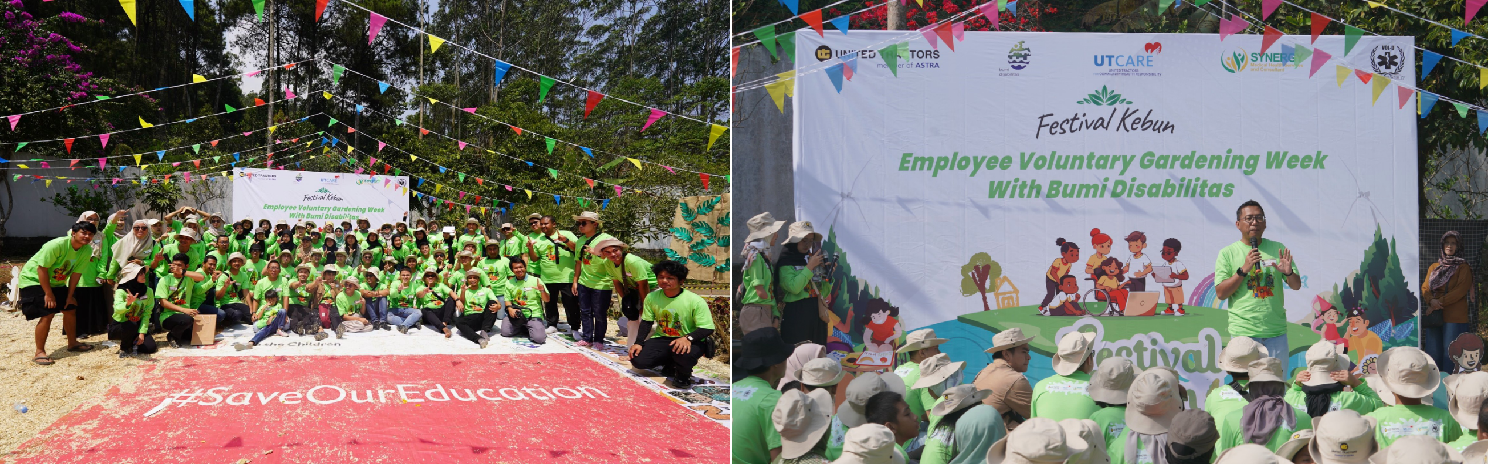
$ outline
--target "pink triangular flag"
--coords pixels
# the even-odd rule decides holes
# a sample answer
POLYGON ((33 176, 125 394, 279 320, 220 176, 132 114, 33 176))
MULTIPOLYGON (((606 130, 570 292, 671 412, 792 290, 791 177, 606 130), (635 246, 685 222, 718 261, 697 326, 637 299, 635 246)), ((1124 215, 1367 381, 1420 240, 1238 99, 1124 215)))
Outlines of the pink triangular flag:
POLYGON ((374 12, 370 14, 369 23, 369 29, 368 44, 371 44, 376 37, 387 20, 387 18, 374 12))
POLYGON ((665 165, 662 165, 664 169, 665 169, 671 174, 675 174, 675 172, 673 168, 669 166, 665 165))
POLYGON ((1473 20, 1478 11, 1483 7, 1485 3, 1488 3, 1488 0, 1466 0, 1465 7, 1465 20, 1464 24, 1466 24, 1473 20))
POLYGON ((106 158, 98 158, 99 165, 100 169, 101 169, 105 168, 106 164, 106 158))
POLYGON ((119 178, 113 178, 112 181, 112 185, 116 185, 123 179, 119 178))
POLYGON ((100 134, 99 137, 101 145, 101 146, 106 148, 110 135, 111 134, 100 134))
POLYGON ((246 76, 251 77, 255 77, 259 75, 263 71, 259 70, 258 71, 254 71, 247 73, 246 72, 246 76))
POLYGON ((49 163, 45 161, 43 161, 42 163, 41 161, 41 166, 45 169, 49 169, 49 163))
POLYGON ((1331 59, 1331 55, 1319 48, 1314 50, 1311 63, 1309 77, 1312 77, 1325 63, 1331 59))
POLYGON ((1250 23, 1238 15, 1232 14, 1231 19, 1231 34, 1238 34, 1242 32, 1251 25, 1250 23))
POLYGON ((1268 18, 1276 9, 1282 2, 1282 0, 1262 0, 1263 14, 1262 19, 1264 20, 1268 18))
POLYGON ((181 162, 173 162, 172 165, 174 167, 178 167, 181 162))
POLYGON ((185 181, 188 183, 191 182, 191 172, 187 171, 183 173, 185 181))
POLYGON ((252 134, 251 130, 250 132, 243 132, 242 135, 246 137, 246 136, 250 136, 252 134))
POLYGON ((919 31, 925 39, 932 47, 932 49, 938 49, 938 42, 937 37, 933 28, 927 27, 919 31))
POLYGON ((952 27, 952 31, 956 41, 964 41, 964 22, 955 22, 952 27))
POLYGON ((468 113, 474 114, 477 110, 477 108, 473 107, 469 108, 462 108, 462 110, 468 113))
POLYGON ((77 165, 77 164, 81 161, 77 159, 74 159, 70 160, 70 169, 75 170, 77 165))
POLYGON ((618 185, 613 186, 616 192, 617 197, 622 195, 622 186, 618 185))
POLYGON ((1416 90, 1401 86, 1397 86, 1399 97, 1399 108, 1403 109, 1405 105, 1409 100, 1416 90))
POLYGON ((513 190, 512 186, 508 185, 504 185, 504 186, 507 191, 511 191, 513 190))
POLYGON ((662 117, 668 113, 664 111, 654 108, 652 108, 649 116, 647 122, 643 125, 642 132, 643 132, 662 117))
POLYGON ((992 29, 997 31, 999 28, 999 14, 997 6, 997 2, 987 2, 978 7, 982 15, 990 21, 992 29))
POLYGON ((7 117, 8 121, 9 120, 11 128, 14 132, 20 119, 22 115, 12 115, 7 117))
POLYGON ((463 200, 466 194, 466 192, 464 191, 460 191, 459 194, 459 199, 463 200))
POLYGON ((369 157, 369 161, 368 165, 375 165, 377 160, 376 159, 375 157, 369 157))
POLYGON ((295 99, 297 95, 293 93, 290 89, 286 88, 285 91, 286 99, 295 99))
POLYGON ((364 170, 363 168, 359 167, 355 169, 354 173, 357 174, 361 174, 364 170))
POLYGON ((467 143, 463 141, 457 141, 458 146, 460 151, 462 150, 466 147, 467 143))

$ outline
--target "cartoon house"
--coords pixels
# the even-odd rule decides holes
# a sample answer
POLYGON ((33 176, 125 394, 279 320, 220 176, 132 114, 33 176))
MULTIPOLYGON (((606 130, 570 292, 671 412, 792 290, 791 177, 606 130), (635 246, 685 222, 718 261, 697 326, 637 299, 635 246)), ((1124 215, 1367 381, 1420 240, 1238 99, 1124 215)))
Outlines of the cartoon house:
POLYGON ((1003 276, 995 283, 994 290, 994 294, 997 304, 997 308, 1002 309, 1015 307, 1019 306, 1019 290, 1013 283, 1008 276, 1003 276))

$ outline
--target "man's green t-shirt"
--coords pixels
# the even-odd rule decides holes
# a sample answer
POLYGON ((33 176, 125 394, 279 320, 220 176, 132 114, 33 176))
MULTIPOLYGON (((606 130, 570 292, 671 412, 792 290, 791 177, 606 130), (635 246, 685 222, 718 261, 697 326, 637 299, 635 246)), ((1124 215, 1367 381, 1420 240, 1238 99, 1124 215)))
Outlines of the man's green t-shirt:
POLYGON ((1378 420, 1374 438, 1381 449, 1389 446, 1402 437, 1409 435, 1421 435, 1434 437, 1444 443, 1450 443, 1457 440, 1462 435, 1462 427, 1447 411, 1430 405, 1393 405, 1379 408, 1366 415, 1378 420))
POLYGON ((781 447, 781 438, 773 423, 772 414, 782 394, 763 379, 756 376, 749 376, 735 383, 732 389, 732 462, 738 464, 764 464, 770 462, 770 450, 781 447))
POLYGON ((483 258, 474 265, 482 272, 482 285, 491 285, 491 283, 500 282, 511 276, 510 264, 510 260, 505 257, 501 257, 496 259, 483 258))
MULTIPOLYGON (((1203 409, 1218 421, 1224 418, 1233 410, 1243 409, 1249 402, 1229 385, 1220 385, 1210 390, 1206 397, 1203 409)), ((1248 387, 1248 380, 1239 380, 1239 384, 1243 387, 1248 387)))
MULTIPOLYGON (((1117 447, 1114 443, 1116 437, 1122 436, 1126 428, 1126 422, 1125 418, 1126 406, 1122 405, 1103 408, 1093 414, 1088 418, 1097 424, 1104 440, 1108 451, 1113 447, 1117 447)), ((1113 455, 1113 463, 1118 463, 1114 457, 1113 455)))
MULTIPOLYGON (((1269 338, 1283 335, 1287 324, 1283 293, 1286 278, 1276 266, 1284 245, 1278 242, 1263 238, 1258 245, 1263 261, 1259 271, 1249 270, 1246 278, 1226 302, 1228 310, 1228 331, 1231 336, 1245 336, 1255 338, 1269 338)), ((1215 265, 1215 283, 1221 282, 1234 276, 1251 250, 1250 244, 1238 241, 1220 250, 1215 265)), ((1292 273, 1300 273, 1300 267, 1294 262, 1292 273)))
POLYGON ((612 286, 611 278, 605 270, 608 260, 600 256, 598 250, 594 250, 591 245, 606 239, 614 238, 606 233, 599 233, 592 238, 580 239, 580 243, 584 246, 580 250, 578 265, 581 267, 578 284, 595 290, 611 290, 612 286))
POLYGON ((350 295, 344 292, 338 292, 333 303, 341 316, 358 315, 360 308, 359 304, 363 301, 359 293, 354 293, 350 295))
POLYGON ((390 293, 388 297, 391 308, 414 308, 413 293, 417 285, 411 282, 406 284, 401 281, 393 281, 389 288, 390 293))
POLYGON ((1031 413, 1032 417, 1048 418, 1057 421, 1068 419, 1086 419, 1101 409, 1090 397, 1087 391, 1091 374, 1078 371, 1066 376, 1056 374, 1039 381, 1032 390, 1031 413))
POLYGON ((543 303, 541 298, 544 285, 542 280, 536 276, 526 275, 525 279, 519 280, 514 277, 506 279, 503 288, 503 292, 508 305, 524 307, 519 311, 524 318, 542 318, 544 314, 543 303))
POLYGON ((278 279, 271 279, 266 276, 260 279, 254 286, 252 291, 254 300, 262 305, 266 291, 273 289, 277 290, 279 295, 282 297, 287 295, 287 286, 289 281, 286 276, 281 274, 278 279))
POLYGON ((627 253, 622 260, 622 265, 616 265, 608 259, 603 259, 603 268, 609 279, 619 281, 628 289, 637 289, 639 282, 643 281, 647 282, 649 289, 657 289, 656 279, 651 269, 652 264, 644 259, 634 254, 627 253))
MULTIPOLYGON (((1231 411, 1224 417, 1215 421, 1220 437, 1215 447, 1213 456, 1217 458, 1227 450, 1246 443, 1242 427, 1243 408, 1231 411)), ((1282 445, 1289 441, 1294 432, 1312 428, 1311 418, 1304 409, 1293 408, 1295 422, 1290 428, 1283 420, 1272 434, 1268 442, 1264 444, 1269 450, 1276 451, 1282 445)))
MULTIPOLYGON (((171 274, 166 274, 159 278, 155 292, 156 298, 164 302, 169 302, 182 307, 189 307, 195 285, 190 278, 183 276, 178 278, 171 274)), ((162 307, 161 321, 180 312, 162 307)))
MULTIPOLYGON (((19 279, 19 286, 22 288, 41 285, 37 274, 40 267, 47 267, 50 272, 50 286, 66 288, 72 273, 81 273, 83 268, 91 264, 92 249, 90 244, 85 244, 79 249, 72 249, 70 236, 63 236, 47 241, 36 254, 29 258, 23 267, 19 279)), ((65 289, 63 294, 57 296, 59 301, 65 297, 65 289)))
POLYGON ((527 250, 526 245, 526 236, 519 232, 514 231, 499 243, 499 253, 503 256, 515 256, 525 254, 527 250))
POLYGON ((246 290, 250 290, 256 282, 252 278, 254 273, 252 269, 245 265, 236 273, 232 273, 231 270, 225 270, 217 285, 220 290, 224 285, 227 289, 222 298, 217 300, 219 308, 224 305, 243 302, 239 292, 246 290))
POLYGON ((187 306, 194 309, 200 308, 207 298, 207 294, 212 291, 213 281, 210 274, 199 269, 195 272, 203 274, 204 278, 198 281, 187 278, 188 281, 191 282, 193 287, 191 299, 187 306))
POLYGON ((307 306, 311 305, 311 293, 308 288, 314 279, 301 282, 297 279, 290 282, 286 287, 287 295, 289 299, 289 304, 307 306))
MULTIPOLYGON (((921 378, 920 363, 911 361, 903 364, 896 368, 894 372, 896 375, 900 376, 906 386, 912 386, 921 378)), ((928 388, 921 388, 919 389, 909 389, 904 399, 916 418, 924 416, 925 408, 921 398, 927 394, 928 388)))
POLYGON ((554 235, 548 237, 553 244, 552 259, 556 264, 555 268, 543 268, 543 275, 548 278, 544 282, 553 283, 572 283, 576 258, 575 251, 570 250, 577 242, 577 238, 572 232, 564 230, 556 230, 554 235), (553 237, 564 237, 568 241, 561 244, 553 237))
MULTIPOLYGON (((1133 462, 1125 462, 1125 448, 1128 437, 1131 432, 1129 429, 1124 429, 1121 433, 1110 441, 1107 449, 1107 453, 1111 463, 1116 464, 1126 463, 1139 464, 1153 464, 1157 463, 1148 451, 1155 449, 1142 443, 1140 436, 1137 440, 1139 446, 1136 455, 1136 460, 1133 462)), ((1218 457, 1217 452, 1214 457, 1218 457)))
MULTIPOLYGON (((1361 384, 1352 391, 1340 391, 1331 393, 1330 412, 1345 409, 1352 410, 1361 415, 1370 413, 1384 405, 1375 390, 1365 382, 1361 380, 1361 384)), ((1294 383, 1286 392, 1284 399, 1288 404, 1306 411, 1306 394, 1301 389, 1301 383, 1294 383)))
POLYGON ((497 301, 497 296, 490 288, 466 289, 463 296, 465 301, 464 309, 462 315, 478 314, 484 312, 491 303, 497 301))
POLYGON ((433 287, 421 285, 418 290, 429 289, 429 291, 422 296, 415 295, 415 302, 418 309, 431 308, 435 308, 434 302, 438 302, 442 305, 445 299, 454 297, 451 288, 442 284, 437 284, 433 287))
POLYGON ((713 319, 708 305, 700 296, 683 288, 676 297, 668 297, 663 290, 658 289, 645 296, 641 320, 656 322, 651 337, 680 337, 685 336, 699 329, 715 329, 713 319))
POLYGON ((743 292, 739 300, 741 305, 754 304, 766 305, 770 307, 774 316, 779 317, 779 311, 776 307, 770 265, 763 257, 757 257, 744 272, 743 279, 743 292), (762 298, 758 295, 757 287, 763 286, 766 297, 762 298))

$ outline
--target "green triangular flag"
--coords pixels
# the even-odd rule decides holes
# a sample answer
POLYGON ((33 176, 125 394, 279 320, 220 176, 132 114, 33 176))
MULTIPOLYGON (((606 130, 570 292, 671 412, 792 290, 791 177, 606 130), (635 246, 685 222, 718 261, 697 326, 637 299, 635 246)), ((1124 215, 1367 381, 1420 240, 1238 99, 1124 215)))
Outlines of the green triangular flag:
POLYGON ((765 25, 753 31, 754 36, 758 38, 761 43, 769 52, 773 61, 778 59, 776 48, 776 37, 773 25, 765 25))
POLYGON ((1364 31, 1354 26, 1345 26, 1345 55, 1348 55, 1356 44, 1364 31))
POLYGON ((880 50, 879 49, 879 54, 882 58, 887 66, 897 78, 897 45, 891 45, 880 50))
POLYGON ((781 46, 781 55, 794 61, 795 47, 795 31, 781 35, 776 39, 781 46))
POLYGON ((729 175, 724 177, 727 183, 731 184, 731 175, 729 175))
POLYGON ((22 149, 27 145, 30 143, 28 142, 21 142, 16 146, 15 151, 18 152, 22 149))
POLYGON ((464 182, 466 177, 466 173, 461 172, 457 172, 460 182, 464 182))
POLYGON ((1465 104, 1457 102, 1452 102, 1457 111, 1462 118, 1466 118, 1468 113, 1469 107, 1465 104))
POLYGON ((193 144, 192 147, 195 153, 199 153, 200 149, 200 144, 193 144))
POLYGON ((216 163, 220 161, 220 156, 214 156, 213 159, 214 163, 216 163))
POLYGON ((258 22, 263 22, 263 14, 265 6, 265 0, 252 0, 253 5, 256 12, 258 22))
POLYGON ((401 169, 399 168, 394 168, 394 171, 395 175, 401 175, 401 169))
POLYGON ((398 119, 397 121, 396 119, 397 125, 399 125, 400 126, 405 124, 405 121, 400 119, 398 119))
POLYGON ((1304 63, 1309 58, 1313 51, 1304 46, 1298 45, 1293 57, 1293 66, 1297 67, 1304 63))
POLYGON ((545 140, 547 151, 551 155, 555 147, 555 140, 548 136, 545 140))
POLYGON ((910 54, 909 51, 909 43, 906 41, 898 44, 898 49, 897 54, 898 58, 903 59, 908 59, 910 54))
POLYGON ((231 112, 236 111, 236 108, 235 108, 230 105, 224 104, 224 105, 226 112, 231 112))
POLYGON ((551 168, 547 168, 549 173, 552 178, 556 179, 557 175, 557 170, 551 168))
POLYGON ((106 100, 110 98, 109 96, 99 95, 98 95, 94 97, 98 100, 106 100))
POLYGON ((1161 13, 1165 11, 1173 4, 1173 0, 1159 0, 1158 13, 1161 13))
POLYGON ((539 105, 544 101, 546 96, 551 88, 555 82, 552 78, 545 76, 540 76, 540 92, 539 105))
POLYGON ((333 83, 339 84, 339 80, 344 73, 345 69, 342 65, 334 64, 332 71, 332 75, 333 83))
POLYGON ((1008 1, 1006 0, 999 0, 997 1, 998 11, 1001 12, 1007 11, 1007 5, 1008 1))
POLYGON ((329 118, 327 125, 327 127, 333 126, 334 125, 339 122, 336 118, 329 118))

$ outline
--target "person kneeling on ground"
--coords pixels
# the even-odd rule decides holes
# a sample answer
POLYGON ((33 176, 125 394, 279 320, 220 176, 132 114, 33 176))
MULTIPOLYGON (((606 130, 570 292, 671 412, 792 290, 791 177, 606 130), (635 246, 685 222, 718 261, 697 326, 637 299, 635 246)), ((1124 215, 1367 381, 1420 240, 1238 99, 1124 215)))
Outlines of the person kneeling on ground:
POLYGON ((337 338, 341 340, 346 332, 364 332, 371 331, 373 327, 371 322, 363 316, 363 310, 365 306, 358 281, 354 276, 347 276, 343 281, 341 292, 336 295, 335 305, 341 320, 335 331, 337 338))
POLYGON ((185 270, 190 258, 186 253, 177 253, 172 256, 168 274, 160 277, 155 292, 162 309, 160 320, 161 325, 168 333, 168 341, 173 348, 190 344, 194 325, 194 317, 199 313, 197 309, 189 306, 195 286, 185 270))
POLYGON ((277 289, 267 289, 264 294, 265 304, 260 306, 253 314, 254 323, 257 333, 246 343, 234 343, 235 349, 240 351, 252 348, 268 337, 277 333, 286 325, 286 318, 285 311, 281 308, 277 289))
POLYGON ((123 266, 118 276, 120 280, 115 294, 112 319, 108 329, 109 339, 118 340, 120 345, 119 356, 123 358, 133 354, 152 354, 158 350, 155 341, 149 334, 149 323, 155 300, 146 283, 148 274, 143 271, 143 266, 133 263, 129 263, 123 266))
POLYGON ((312 309, 312 286, 316 281, 311 279, 312 267, 309 263, 302 263, 296 269, 296 279, 290 282, 287 287, 288 301, 287 310, 291 332, 304 336, 314 335, 317 341, 327 338, 326 333, 321 331, 320 321, 317 312, 312 309))
POLYGON ((458 300, 456 304, 461 316, 455 319, 455 325, 461 336, 477 344, 483 349, 489 345, 489 337, 484 330, 487 326, 494 324, 494 320, 505 305, 503 297, 498 295, 489 288, 481 287, 482 272, 477 269, 471 269, 465 272, 465 284, 461 289, 458 300))
POLYGON ((550 297, 542 280, 535 276, 527 275, 527 263, 522 260, 511 262, 512 277, 506 280, 505 288, 507 308, 503 316, 505 320, 501 330, 501 336, 510 338, 523 333, 535 344, 545 344, 547 334, 545 326, 544 303, 549 301, 550 297))
POLYGON ((637 334, 638 339, 650 333, 651 338, 630 347, 631 366, 640 369, 660 368, 660 372, 668 377, 676 389, 690 388, 692 370, 700 358, 714 351, 710 339, 715 328, 711 313, 707 304, 700 296, 681 287, 688 274, 688 269, 680 263, 664 259, 651 267, 660 289, 645 296, 641 318, 642 322, 637 334), (657 331, 652 335, 653 325, 658 325, 657 331))

